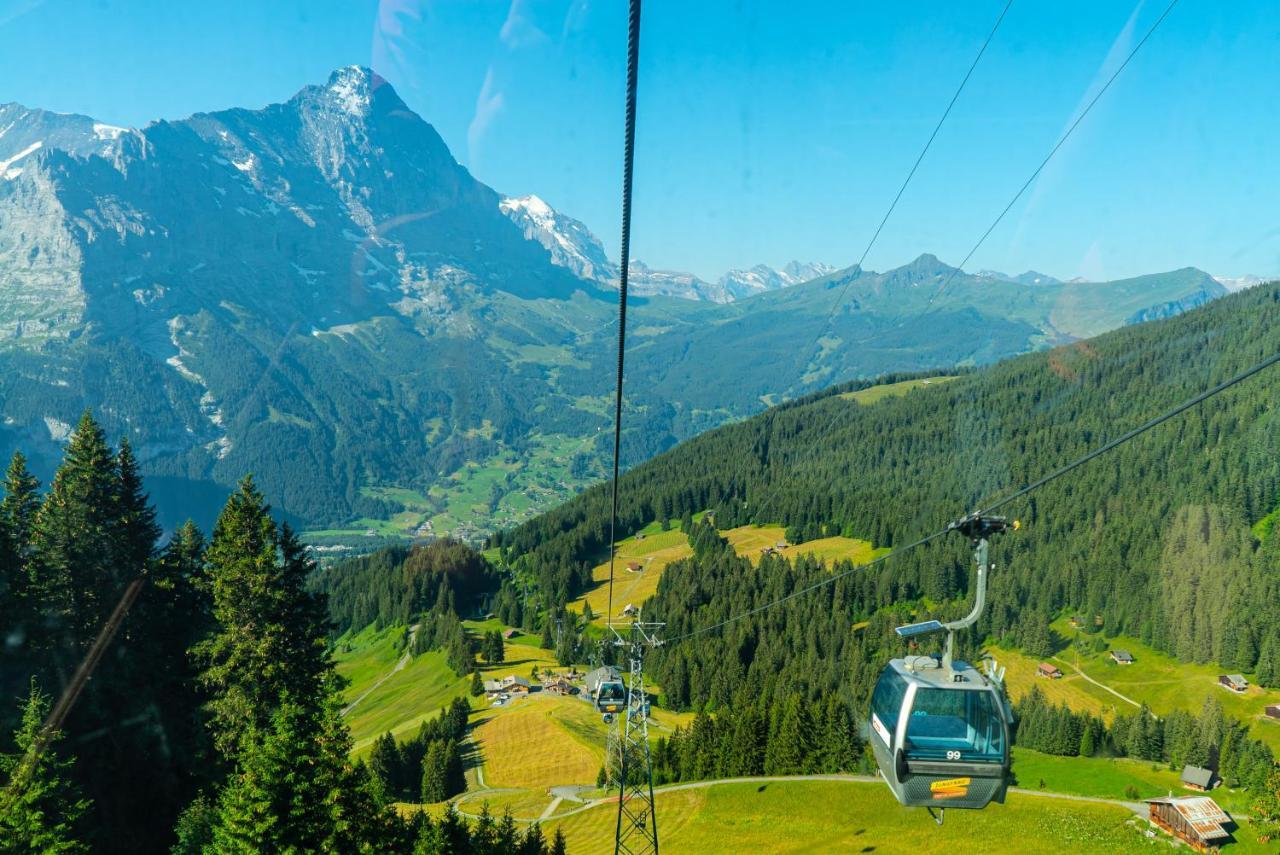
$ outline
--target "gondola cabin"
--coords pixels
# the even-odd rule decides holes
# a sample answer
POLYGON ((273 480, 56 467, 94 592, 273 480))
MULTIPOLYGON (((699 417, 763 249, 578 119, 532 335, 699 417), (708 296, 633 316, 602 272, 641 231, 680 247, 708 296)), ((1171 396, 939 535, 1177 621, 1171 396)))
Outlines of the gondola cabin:
POLYGON ((596 711, 602 714, 621 712, 625 708, 627 693, 625 685, 617 669, 610 666, 605 666, 588 673, 586 680, 587 688, 596 711))
POLYGON ((992 801, 1003 803, 1008 784, 1010 764, 1009 745, 1010 710, 992 680, 965 663, 953 662, 948 670, 937 656, 912 656, 891 661, 879 678, 871 699, 869 738, 882 775, 898 800, 904 805, 940 808, 983 808, 992 801))

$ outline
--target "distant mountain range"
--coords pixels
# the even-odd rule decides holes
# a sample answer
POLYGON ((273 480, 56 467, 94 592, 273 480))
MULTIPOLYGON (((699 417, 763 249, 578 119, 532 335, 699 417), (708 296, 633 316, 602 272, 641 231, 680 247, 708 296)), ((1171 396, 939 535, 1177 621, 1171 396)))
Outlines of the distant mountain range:
MULTIPOLYGON (((713 284, 688 273, 652 269, 641 261, 633 260, 629 266, 628 291, 639 296, 669 296, 723 303, 809 281, 833 272, 837 268, 821 263, 792 261, 780 269, 761 264, 748 269, 729 270, 713 284)), ((536 194, 517 198, 503 198, 501 209, 524 231, 525 237, 540 243, 549 253, 553 263, 570 269, 578 276, 607 288, 618 288, 619 265, 609 259, 599 239, 582 223, 553 209, 536 194)))
MULTIPOLYGON (((588 228, 533 197, 504 198, 457 164, 440 136, 371 71, 353 66, 262 110, 231 109, 131 130, 11 104, 0 108, 0 451, 33 450, 46 476, 79 412, 94 407, 113 436, 130 435, 161 504, 171 514, 204 512, 239 476, 252 471, 275 503, 303 524, 362 528, 397 511, 412 493, 441 529, 508 524, 564 497, 602 471, 613 381, 617 269, 588 228)), ((839 381, 899 370, 980 364, 1201 304, 1226 290, 1194 267, 1110 283, 1064 283, 1046 276, 969 275, 924 254, 910 264, 882 273, 814 264, 730 271, 715 283, 635 264, 629 335, 625 458, 636 462, 706 429, 839 381)))

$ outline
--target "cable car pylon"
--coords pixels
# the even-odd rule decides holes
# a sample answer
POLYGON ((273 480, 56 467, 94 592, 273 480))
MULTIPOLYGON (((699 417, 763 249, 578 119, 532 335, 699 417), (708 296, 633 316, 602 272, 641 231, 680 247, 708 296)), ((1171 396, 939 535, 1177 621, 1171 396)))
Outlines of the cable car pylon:
POLYGON ((648 735, 649 703, 644 684, 643 662, 646 649, 662 645, 662 640, 658 634, 664 624, 640 621, 638 613, 625 638, 615 629, 615 644, 624 649, 629 667, 627 701, 624 716, 620 717, 617 727, 618 775, 618 808, 615 841, 615 855, 657 855, 659 848, 656 807, 654 801, 651 756, 648 735))

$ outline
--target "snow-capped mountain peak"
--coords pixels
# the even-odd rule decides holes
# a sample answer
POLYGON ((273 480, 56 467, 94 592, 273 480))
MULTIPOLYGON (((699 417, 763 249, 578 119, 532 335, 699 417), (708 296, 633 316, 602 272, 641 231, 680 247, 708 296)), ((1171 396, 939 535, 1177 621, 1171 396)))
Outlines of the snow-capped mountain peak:
POLYGON ((336 105, 349 115, 361 117, 368 115, 371 100, 371 91, 379 79, 369 69, 353 65, 335 70, 326 85, 326 89, 336 105))
POLYGON ((499 202, 500 210, 522 229, 526 238, 540 243, 550 254, 553 263, 569 269, 582 279, 607 285, 617 279, 617 266, 611 262, 598 238, 581 222, 558 212, 535 194, 519 197, 502 197, 499 202))

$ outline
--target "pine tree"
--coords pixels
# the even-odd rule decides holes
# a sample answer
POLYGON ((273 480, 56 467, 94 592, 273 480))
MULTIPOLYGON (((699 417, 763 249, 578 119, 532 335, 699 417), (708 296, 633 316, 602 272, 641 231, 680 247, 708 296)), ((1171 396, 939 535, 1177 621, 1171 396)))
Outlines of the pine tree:
POLYGON ((67 778, 71 762, 60 757, 55 747, 60 737, 58 731, 44 732, 44 720, 49 708, 48 698, 40 692, 33 681, 24 707, 21 726, 15 735, 15 754, 0 755, 0 772, 6 785, 0 793, 0 851, 40 853, 88 853, 89 847, 75 836, 74 827, 89 806, 67 778))
POLYGON ((776 732, 769 741, 766 753, 766 775, 792 775, 807 773, 812 751, 812 739, 813 729, 812 718, 807 705, 798 694, 789 694, 784 704, 776 732))
POLYGON ((0 618, 9 633, 19 629, 19 622, 30 619, 30 609, 26 604, 29 582, 32 529, 39 505, 38 482, 27 470, 25 459, 20 452, 15 452, 8 467, 3 486, 4 494, 0 502, 0 618))
POLYGON ((426 803, 438 803, 448 798, 448 746, 443 740, 436 740, 431 743, 423 760, 421 784, 421 802, 426 803))
POLYGON ((337 773, 331 756, 325 756, 315 735, 321 726, 313 707, 285 701, 278 706, 265 730, 253 725, 241 736, 238 767, 221 794, 218 820, 214 830, 214 850, 220 853, 296 852, 323 851, 333 832, 332 814, 336 800, 337 773))
POLYGON ((456 738, 446 741, 444 756, 445 760, 444 773, 446 792, 446 798, 462 793, 466 788, 465 769, 462 757, 460 742, 456 738))
POLYGON ((0 501, 0 624, 8 641, 0 648, 0 696, 16 696, 32 673, 28 657, 32 632, 39 633, 42 615, 38 604, 32 596, 30 580, 32 527, 39 504, 38 483, 26 470, 25 460, 20 453, 15 453, 8 468, 0 501))
POLYGON ((389 800, 399 795, 399 785, 402 775, 400 767, 401 759, 399 750, 392 733, 388 732, 375 739, 368 761, 368 772, 377 791, 389 800))
POLYGON ((556 655, 558 664, 566 667, 571 665, 577 660, 577 634, 575 628, 571 626, 565 626, 562 632, 559 642, 556 647, 556 655))
POLYGON ((122 438, 116 455, 117 481, 115 500, 117 517, 115 526, 116 542, 115 559, 123 565, 129 578, 135 578, 145 572, 155 550, 155 545, 162 532, 156 521, 156 515, 143 488, 142 479, 128 438, 122 438))
POLYGON ((1255 678, 1259 685, 1269 688, 1280 688, 1280 631, 1272 629, 1261 646, 1255 673, 1255 678))
POLYGON ((546 841, 539 822, 535 821, 527 827, 516 851, 518 855, 546 855, 547 849, 546 841))
POLYGON ((350 762, 351 739, 338 711, 336 681, 331 677, 324 682, 324 700, 319 705, 310 699, 300 704, 286 697, 272 716, 266 728, 252 727, 242 738, 238 766, 220 795, 212 849, 218 853, 387 851, 396 846, 407 845, 406 829, 391 807, 381 803, 368 776, 350 762))
POLYGON ((315 703, 322 695, 322 683, 332 668, 327 649, 327 621, 322 600, 307 590, 304 583, 311 566, 289 528, 277 529, 266 504, 250 478, 245 478, 227 503, 218 520, 206 556, 216 634, 196 647, 196 655, 206 666, 200 680, 213 696, 210 705, 216 744, 223 753, 233 758, 240 740, 253 728, 262 732, 287 695, 297 703, 315 703))
POLYGON ((414 855, 457 855, 456 851, 448 846, 442 825, 433 822, 426 811, 419 811, 412 821, 415 827, 415 838, 412 851, 414 855))
POLYGON ((439 822, 441 844, 439 849, 433 851, 444 855, 471 855, 470 835, 466 824, 459 816, 451 802, 439 822))
POLYGON ((484 685, 479 670, 472 671, 472 678, 469 691, 472 696, 479 696, 485 693, 484 685))
POLYGON ((567 843, 561 828, 557 828, 550 851, 551 855, 567 855, 567 843))
POLYGON ((509 807, 504 812, 498 823, 496 844, 495 851, 499 853, 511 853, 519 851, 519 846, 522 842, 520 834, 509 807))
POLYGON ((1082 732, 1078 752, 1079 756, 1086 757, 1091 757, 1097 752, 1096 732, 1091 719, 1083 729, 1082 732))
POLYGON ((480 813, 470 831, 471 835, 471 847, 474 852, 486 855, 497 852, 498 830, 487 801, 482 804, 480 813))
POLYGON ((217 806, 202 793, 189 804, 179 817, 175 827, 176 843, 172 848, 170 855, 201 855, 212 848, 214 830, 218 816, 217 806))
POLYGON ((53 619, 58 640, 46 639, 46 643, 76 659, 89 648, 110 611, 118 601, 126 583, 116 562, 116 516, 118 493, 118 473, 116 461, 99 426, 86 411, 70 439, 65 456, 35 519, 32 538, 34 553, 33 582, 49 618, 53 619))
POLYGON ((15 452, 6 471, 4 486, 4 496, 0 503, 0 524, 14 541, 25 546, 29 545, 36 516, 40 505, 39 482, 27 469, 25 456, 20 452, 15 452))

